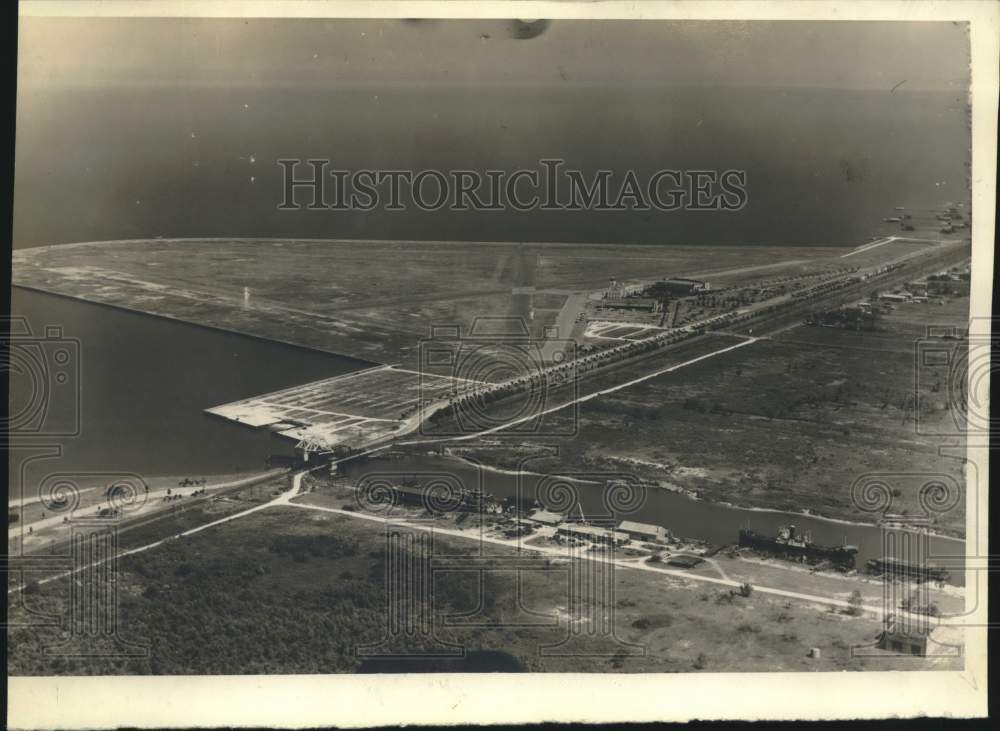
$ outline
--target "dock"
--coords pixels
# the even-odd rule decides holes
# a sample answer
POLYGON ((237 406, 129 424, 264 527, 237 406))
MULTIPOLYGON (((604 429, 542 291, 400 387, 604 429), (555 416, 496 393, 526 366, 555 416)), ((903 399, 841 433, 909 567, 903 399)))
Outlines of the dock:
POLYGON ((414 430, 420 423, 420 399, 433 404, 446 404, 448 397, 462 385, 450 377, 412 371, 389 366, 378 366, 208 408, 205 412, 249 427, 269 430, 282 437, 296 441, 306 451, 331 451, 340 447, 359 448, 372 447, 414 430))

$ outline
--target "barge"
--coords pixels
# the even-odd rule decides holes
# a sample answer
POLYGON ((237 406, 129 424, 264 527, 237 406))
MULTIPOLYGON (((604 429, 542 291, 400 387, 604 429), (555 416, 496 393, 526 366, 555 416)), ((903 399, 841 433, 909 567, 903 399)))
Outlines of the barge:
POLYGON ((939 567, 909 563, 893 557, 871 559, 866 562, 865 568, 868 573, 875 575, 881 575, 893 580, 898 579, 910 579, 920 582, 933 581, 945 583, 951 578, 950 572, 946 569, 939 567))
POLYGON ((846 570, 854 569, 858 550, 856 546, 845 544, 841 546, 825 546, 813 543, 809 534, 797 534, 795 525, 780 526, 776 536, 767 536, 748 529, 741 529, 739 533, 739 545, 785 558, 815 563, 829 561, 846 570))

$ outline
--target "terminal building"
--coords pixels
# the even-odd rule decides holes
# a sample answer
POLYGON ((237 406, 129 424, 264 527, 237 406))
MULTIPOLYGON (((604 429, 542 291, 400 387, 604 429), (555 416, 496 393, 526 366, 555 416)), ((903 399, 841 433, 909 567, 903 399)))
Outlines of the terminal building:
POLYGON ((628 534, 617 530, 613 530, 582 524, 564 524, 557 527, 557 534, 566 537, 615 546, 620 546, 629 542, 630 538, 628 534))
POLYGON ((670 539, 670 533, 665 527, 631 521, 623 521, 618 527, 618 531, 626 533, 631 539, 641 541, 664 541, 670 539))
POLYGON ((626 284, 618 281, 614 278, 610 278, 608 286, 604 294, 604 299, 608 302, 619 302, 629 297, 632 297, 641 293, 643 288, 641 284, 626 284))
POLYGON ((553 526, 557 526, 565 520, 563 515, 545 510, 537 510, 530 516, 530 520, 544 525, 553 526))
POLYGON ((709 288, 706 282, 687 278, 675 277, 677 278, 666 278, 657 283, 657 288, 665 291, 672 296, 691 296, 708 290, 709 288))
POLYGON ((926 294, 931 295, 969 296, 970 291, 970 280, 968 274, 938 274, 927 277, 927 287, 926 294))
POLYGON ((633 297, 618 299, 607 299, 602 303, 604 308, 609 309, 643 310, 655 313, 662 311, 662 304, 659 300, 651 298, 633 297))

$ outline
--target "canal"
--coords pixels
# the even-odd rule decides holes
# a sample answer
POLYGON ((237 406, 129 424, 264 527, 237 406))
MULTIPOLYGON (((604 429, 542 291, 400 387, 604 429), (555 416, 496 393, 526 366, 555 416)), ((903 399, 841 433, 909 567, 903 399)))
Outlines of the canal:
MULTIPOLYGON (((664 526, 679 537, 700 539, 716 544, 737 543, 739 529, 748 527, 764 535, 775 535, 779 527, 794 524, 798 533, 810 533, 814 543, 833 546, 847 544, 858 546, 857 562, 860 569, 868 559, 882 557, 883 531, 877 526, 831 520, 809 515, 748 509, 692 499, 686 495, 662 489, 650 489, 614 504, 629 510, 610 512, 603 482, 590 476, 585 479, 563 479, 558 477, 489 469, 455 457, 426 454, 391 458, 369 458, 343 464, 343 473, 358 481, 367 476, 398 476, 399 480, 416 481, 418 486, 436 480, 462 485, 465 489, 480 489, 501 499, 516 496, 538 498, 545 505, 566 515, 583 515, 596 522, 602 519, 630 520, 664 526)), ((945 565, 952 571, 952 583, 961 584, 963 578, 953 558, 964 555, 964 541, 931 535, 929 546, 929 563, 945 565)))

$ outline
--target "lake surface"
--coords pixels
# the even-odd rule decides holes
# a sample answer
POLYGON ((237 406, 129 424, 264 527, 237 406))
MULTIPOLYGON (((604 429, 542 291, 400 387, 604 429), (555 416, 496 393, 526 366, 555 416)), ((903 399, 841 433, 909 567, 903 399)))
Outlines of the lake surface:
MULTIPOLYGON (((23 289, 14 289, 12 315, 26 318, 34 334, 43 334, 46 327, 59 326, 65 338, 78 342, 79 361, 80 433, 77 437, 33 440, 62 448, 62 457, 39 464, 39 469, 73 472, 132 472, 144 475, 174 475, 197 476, 262 470, 269 454, 292 454, 294 443, 266 432, 249 429, 203 413, 204 408, 366 367, 366 362, 23 289)), ((53 423, 66 423, 75 407, 70 398, 54 391, 48 406, 53 423)), ((11 390, 12 414, 31 398, 29 379, 14 375, 11 390)), ((21 450, 12 459, 8 474, 14 477, 21 450)))
MULTIPOLYGON (((947 201, 968 201, 969 134, 965 93, 917 93, 905 85, 896 91, 842 91, 817 88, 696 88, 632 86, 525 88, 434 87, 418 84, 355 89, 198 85, 161 83, 147 85, 19 88, 14 246, 129 238, 217 236, 650 243, 665 244, 857 245, 870 239, 898 204, 923 214, 947 201), (659 170, 745 170, 748 204, 740 211, 614 211, 582 210, 425 211, 409 204, 404 211, 279 211, 284 181, 278 159, 328 158, 342 170, 540 170, 539 159, 560 159, 590 180, 598 170, 612 171, 611 195, 615 196, 629 170, 643 183, 659 170)), ((562 185, 560 201, 568 201, 568 184, 562 185)))

